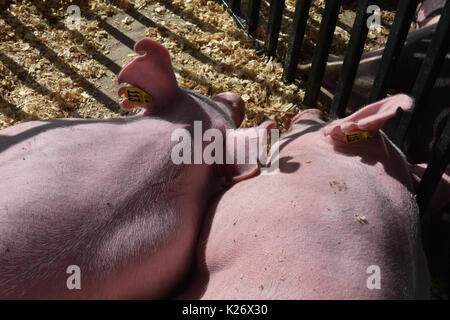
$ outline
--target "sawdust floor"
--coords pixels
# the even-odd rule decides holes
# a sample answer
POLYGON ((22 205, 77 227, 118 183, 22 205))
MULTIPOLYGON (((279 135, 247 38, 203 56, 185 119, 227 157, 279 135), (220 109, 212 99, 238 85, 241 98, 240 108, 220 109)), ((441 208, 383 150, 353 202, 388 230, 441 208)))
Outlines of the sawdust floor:
MULTIPOLYGON (((255 126, 267 119, 275 119, 283 132, 287 129, 291 118, 302 108, 305 84, 303 79, 297 80, 295 84, 287 85, 281 81, 282 67, 280 63, 286 52, 288 28, 292 22, 295 0, 287 0, 277 57, 274 61, 257 54, 254 45, 236 25, 230 16, 217 1, 195 0, 164 0, 108 1, 98 0, 60 1, 48 0, 44 1, 5 1, 0 16, 0 129, 24 121, 63 117, 99 118, 115 117, 129 114, 119 109, 117 93, 116 77, 121 68, 136 55, 132 49, 135 42, 148 36, 166 46, 171 54, 176 75, 181 86, 209 96, 225 91, 233 91, 241 95, 247 104, 247 113, 242 127, 255 126), (70 3, 81 7, 81 22, 79 30, 69 30, 66 24, 66 9, 70 3)), ((332 45, 332 54, 344 54, 354 16, 355 1, 344 1, 344 6, 332 45)), ((306 61, 312 55, 314 43, 317 38, 324 1, 314 0, 302 57, 306 61)), ((381 33, 370 33, 366 50, 381 46, 386 39, 393 16, 393 4, 382 10, 384 25, 381 33)), ((269 6, 268 1, 263 1, 257 37, 260 44, 264 40, 269 6)), ((329 102, 320 100, 317 107, 326 110, 329 102)), ((243 1, 244 13, 247 1, 243 1)))
MULTIPOLYGON (((117 75, 125 64, 136 56, 132 49, 135 42, 145 37, 149 37, 163 44, 171 54, 177 79, 181 87, 193 90, 210 97, 224 91, 235 91, 246 101, 247 109, 243 127, 255 126, 267 119, 275 119, 283 132, 287 129, 291 118, 300 110, 306 108, 302 104, 305 86, 304 79, 298 79, 294 84, 286 85, 281 81, 282 67, 280 63, 285 55, 287 46, 287 33, 292 21, 296 0, 287 0, 276 58, 272 60, 256 52, 254 44, 236 24, 218 1, 196 0, 110 0, 14 1, 0 0, 0 129, 25 121, 66 117, 91 118, 109 118, 131 114, 120 109, 117 94, 117 75), (66 10, 71 3, 81 8, 81 21, 79 30, 69 30, 66 23, 66 10)), ((335 55, 343 55, 349 39, 357 2, 353 0, 344 0, 331 51, 335 55)), ((304 62, 310 60, 316 42, 325 0, 313 0, 311 11, 301 57, 304 62)), ((397 0, 381 0, 382 28, 380 33, 370 32, 366 46, 366 51, 382 46, 386 41, 395 12, 397 0)), ((256 33, 257 41, 262 45, 267 27, 269 5, 268 1, 263 0, 259 26, 256 33)), ((319 99, 317 106, 326 112, 330 101, 319 99)), ((439 283, 434 296, 443 298, 439 283)), ((243 13, 247 4, 245 0, 243 0, 243 13)))

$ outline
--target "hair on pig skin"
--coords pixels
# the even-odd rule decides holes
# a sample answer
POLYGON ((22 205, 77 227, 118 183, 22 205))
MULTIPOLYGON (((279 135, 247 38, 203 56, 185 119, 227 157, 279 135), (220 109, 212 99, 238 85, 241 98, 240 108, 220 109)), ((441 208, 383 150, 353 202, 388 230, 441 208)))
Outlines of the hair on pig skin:
POLYGON ((182 299, 200 298, 205 299, 412 299, 429 297, 429 274, 421 242, 418 206, 414 198, 412 180, 404 157, 379 130, 388 119, 395 115, 397 109, 410 110, 414 101, 406 95, 396 95, 367 106, 349 117, 327 123, 323 122, 320 110, 305 110, 293 119, 290 130, 279 140, 280 158, 289 160, 281 163, 278 174, 261 175, 235 185, 218 198, 208 214, 202 227, 195 274, 192 280, 178 297, 182 299), (344 138, 349 131, 370 131, 370 137, 357 143, 347 144, 344 138), (379 270, 381 274, 381 287, 370 289, 373 270, 379 270))

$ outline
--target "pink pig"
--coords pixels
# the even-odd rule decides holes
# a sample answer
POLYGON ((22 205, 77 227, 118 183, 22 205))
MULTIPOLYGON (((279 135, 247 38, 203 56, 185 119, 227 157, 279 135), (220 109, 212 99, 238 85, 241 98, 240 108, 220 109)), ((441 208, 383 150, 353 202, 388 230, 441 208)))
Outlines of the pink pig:
POLYGON ((407 95, 397 95, 367 106, 347 118, 325 123, 319 110, 309 109, 300 113, 293 119, 290 131, 282 137, 276 147, 280 149, 278 174, 261 175, 236 185, 222 195, 206 218, 202 229, 197 256, 197 268, 191 283, 179 297, 183 299, 395 299, 427 298, 429 294, 429 276, 420 236, 419 214, 413 191, 412 181, 405 158, 379 129, 400 108, 407 111, 414 103, 407 95), (346 135, 355 133, 364 136, 359 143, 346 144, 346 135))
MULTIPOLYGON (((445 4, 445 0, 425 0, 417 7, 417 29, 409 33, 404 46, 396 63, 394 71, 388 81, 388 88, 407 93, 411 92, 427 52, 428 46, 432 40, 442 11, 445 4)), ((432 148, 440 135, 450 114, 450 110, 448 106, 450 82, 450 61, 447 57, 443 63, 440 72, 431 92, 425 108, 420 111, 420 122, 408 135, 402 148, 411 162, 418 163, 429 162, 432 148)), ((363 54, 361 58, 350 97, 347 106, 350 110, 355 110, 367 102, 377 73, 379 69, 385 47, 363 54)), ((322 90, 328 97, 332 98, 339 81, 344 59, 336 56, 330 55, 325 71, 322 86, 322 90)), ((298 64, 298 70, 305 74, 309 73, 312 64, 298 64)), ((396 133, 390 132, 393 136, 396 133)))
POLYGON ((420 29, 430 25, 436 24, 439 20, 443 9, 445 5, 446 0, 424 0, 419 3, 416 12, 416 29, 420 29))
MULTIPOLYGON (((171 149, 179 142, 171 140, 171 134, 180 127, 192 133, 194 121, 201 121, 204 129, 233 130, 236 138, 244 131, 233 129, 240 125, 245 113, 244 103, 238 95, 231 93, 218 94, 213 100, 178 87, 167 50, 153 40, 145 39, 136 44, 135 51, 146 53, 128 64, 118 76, 119 83, 126 82, 147 92, 152 100, 140 106, 146 111, 132 117, 113 119, 61 119, 23 123, 0 131, 0 298, 4 299, 149 298, 161 298, 168 294, 183 278, 193 261, 194 246, 208 199, 231 183, 258 174, 257 164, 174 164, 171 159, 171 149), (73 277, 78 267, 79 286, 73 277)), ((124 108, 133 108, 126 98, 122 104, 124 108)))

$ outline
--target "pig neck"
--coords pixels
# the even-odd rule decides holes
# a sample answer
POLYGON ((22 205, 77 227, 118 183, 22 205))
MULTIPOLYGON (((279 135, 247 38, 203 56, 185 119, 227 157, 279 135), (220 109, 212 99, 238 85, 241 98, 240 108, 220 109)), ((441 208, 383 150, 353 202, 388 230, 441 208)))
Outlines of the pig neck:
MULTIPOLYGON (((324 135, 322 130, 307 134, 293 143, 287 145, 285 151, 281 150, 281 155, 284 153, 300 160, 300 164, 311 159, 308 158, 329 159, 331 154, 335 154, 344 161, 346 157, 353 165, 362 166, 369 170, 373 170, 381 177, 387 173, 389 177, 397 181, 406 187, 411 191, 413 190, 412 181, 407 169, 407 162, 402 152, 392 144, 382 131, 375 131, 370 138, 361 142, 353 144, 347 144, 343 141, 335 141, 330 137, 324 135)), ((295 130, 286 136, 295 134, 295 130)))

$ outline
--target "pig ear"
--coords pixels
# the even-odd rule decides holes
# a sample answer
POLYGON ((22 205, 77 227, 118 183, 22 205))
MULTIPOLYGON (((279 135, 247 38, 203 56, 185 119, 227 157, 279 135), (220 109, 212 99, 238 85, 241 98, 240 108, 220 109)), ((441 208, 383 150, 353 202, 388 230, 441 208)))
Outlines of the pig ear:
MULTIPOLYGON (((448 204, 450 203, 450 197, 449 199, 450 191, 450 166, 444 173, 439 183, 432 200, 431 199, 430 208, 432 208, 432 212, 437 212, 444 208, 448 204)), ((409 170, 412 176, 414 184, 416 190, 427 168, 427 164, 418 164, 416 165, 410 165, 409 170)))
POLYGON ((386 121, 395 116, 398 109, 400 108, 404 111, 412 109, 414 102, 412 98, 403 94, 392 96, 364 107, 360 110, 345 118, 334 121, 324 128, 324 134, 331 137, 334 141, 340 141, 344 142, 346 133, 354 131, 362 131, 375 132, 382 128, 386 122, 386 121))
POLYGON ((240 96, 234 93, 230 92, 224 92, 217 95, 213 98, 213 100, 222 102, 226 104, 229 108, 232 114, 232 118, 237 128, 238 127, 240 126, 245 117, 245 103, 240 96))
MULTIPOLYGON (((173 70, 169 53, 162 45, 150 39, 144 39, 135 44, 134 50, 137 52, 143 52, 145 54, 134 59, 123 68, 118 77, 118 83, 120 84, 125 82, 142 90, 150 96, 149 101, 139 105, 130 103, 126 98, 122 103, 123 109, 132 109, 136 107, 147 109, 149 111, 157 106, 161 107, 169 104, 171 99, 177 95, 181 90, 178 86, 173 70)), ((125 93, 125 88, 119 88, 119 97, 125 93)))
POLYGON ((257 127, 253 128, 236 129, 231 131, 227 131, 226 151, 225 162, 222 166, 222 172, 226 177, 227 181, 231 183, 235 183, 255 176, 259 174, 259 170, 258 161, 266 150, 263 149, 267 144, 267 139, 270 133, 270 130, 277 127, 276 122, 271 120, 267 120, 257 127))

